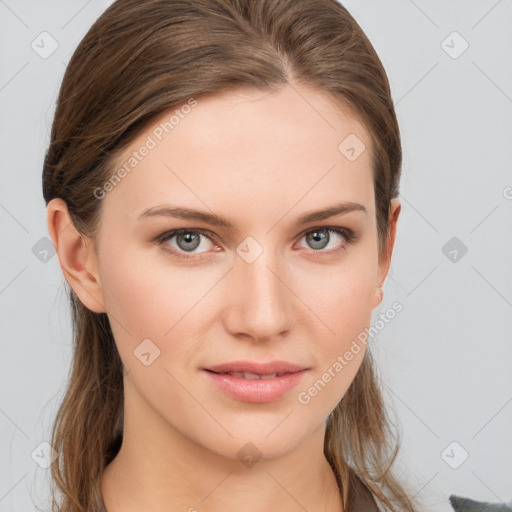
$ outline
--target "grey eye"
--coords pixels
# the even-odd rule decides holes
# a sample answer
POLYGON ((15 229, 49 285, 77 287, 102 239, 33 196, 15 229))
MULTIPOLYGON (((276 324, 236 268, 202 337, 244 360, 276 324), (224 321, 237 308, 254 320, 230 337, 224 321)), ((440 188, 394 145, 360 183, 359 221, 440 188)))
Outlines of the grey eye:
MULTIPOLYGON (((341 242, 337 245, 343 245, 345 238, 343 234, 339 231, 331 228, 319 228, 310 231, 304 235, 304 237, 309 247, 316 250, 321 250, 326 248, 333 239, 333 233, 335 242, 336 237, 340 238, 341 242)), ((334 245, 328 248, 337 247, 334 245)))
POLYGON ((179 248, 185 251, 194 250, 199 246, 200 242, 200 234, 196 234, 192 232, 187 232, 181 234, 175 235, 177 244, 179 248))

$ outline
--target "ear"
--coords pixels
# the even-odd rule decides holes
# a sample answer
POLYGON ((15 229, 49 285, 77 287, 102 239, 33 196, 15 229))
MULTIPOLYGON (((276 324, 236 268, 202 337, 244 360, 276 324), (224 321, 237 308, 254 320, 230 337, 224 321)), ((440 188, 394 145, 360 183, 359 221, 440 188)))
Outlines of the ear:
POLYGON ((383 287, 384 281, 388 273, 389 269, 396 236, 396 230, 398 218, 401 210, 401 204, 397 198, 391 199, 388 221, 388 230, 389 236, 385 251, 379 257, 378 282, 375 293, 375 301, 373 307, 376 307, 382 301, 383 295, 383 287))
POLYGON ((76 229, 70 218, 66 203, 60 198, 54 198, 47 205, 47 221, 49 233, 56 250, 61 269, 67 281, 81 301, 89 310, 97 313, 106 312, 105 304, 97 269, 96 255, 93 249, 91 240, 83 237, 76 229))

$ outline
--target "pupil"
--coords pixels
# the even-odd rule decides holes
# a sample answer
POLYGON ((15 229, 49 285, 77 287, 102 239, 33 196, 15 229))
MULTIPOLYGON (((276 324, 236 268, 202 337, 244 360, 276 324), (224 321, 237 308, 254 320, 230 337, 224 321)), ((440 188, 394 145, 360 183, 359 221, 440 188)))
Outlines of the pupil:
POLYGON ((182 249, 187 250, 195 249, 198 245, 198 236, 192 233, 185 233, 181 235, 183 241, 185 245, 188 244, 193 244, 194 246, 192 247, 186 247, 182 249), (195 245, 194 244, 196 241, 195 245))
POLYGON ((313 246, 313 248, 320 249, 318 248, 323 248, 325 246, 325 242, 328 240, 328 236, 326 232, 328 230, 322 230, 320 231, 315 231, 310 234, 310 242, 313 246))

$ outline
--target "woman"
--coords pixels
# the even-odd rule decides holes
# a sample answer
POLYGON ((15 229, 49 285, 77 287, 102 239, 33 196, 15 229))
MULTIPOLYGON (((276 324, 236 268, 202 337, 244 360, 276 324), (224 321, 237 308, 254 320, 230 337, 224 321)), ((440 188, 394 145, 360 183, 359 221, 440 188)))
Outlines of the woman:
POLYGON ((346 511, 415 510, 405 488, 390 471, 397 452, 366 342, 373 309, 380 303, 392 252, 400 206, 397 199, 401 162, 400 136, 386 73, 372 45, 351 15, 336 0, 118 0, 98 19, 80 43, 69 64, 60 91, 42 178, 48 225, 69 290, 74 326, 74 357, 69 386, 55 421, 52 444, 61 456, 52 466, 52 477, 62 500, 53 499, 54 510, 126 512, 140 510, 346 511))

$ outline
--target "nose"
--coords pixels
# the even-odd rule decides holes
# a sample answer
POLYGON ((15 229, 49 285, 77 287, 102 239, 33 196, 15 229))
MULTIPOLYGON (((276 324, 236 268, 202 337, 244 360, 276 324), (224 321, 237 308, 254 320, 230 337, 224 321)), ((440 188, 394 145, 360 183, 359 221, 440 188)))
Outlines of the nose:
POLYGON ((265 251, 256 260, 249 263, 240 257, 236 257, 234 267, 230 273, 229 281, 226 285, 229 289, 229 297, 224 316, 225 327, 234 337, 251 339, 257 342, 268 341, 279 338, 291 330, 294 321, 293 308, 294 295, 287 281, 287 275, 284 264, 279 262, 277 257, 273 257, 265 251))

